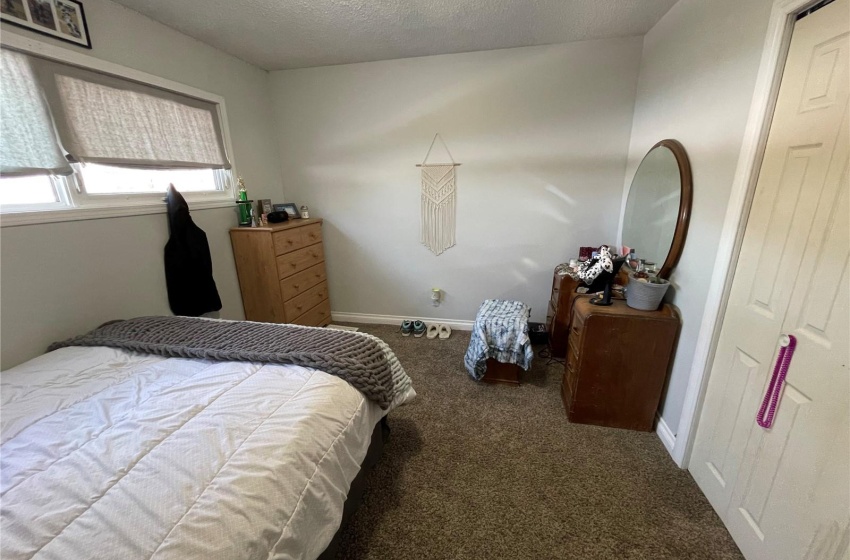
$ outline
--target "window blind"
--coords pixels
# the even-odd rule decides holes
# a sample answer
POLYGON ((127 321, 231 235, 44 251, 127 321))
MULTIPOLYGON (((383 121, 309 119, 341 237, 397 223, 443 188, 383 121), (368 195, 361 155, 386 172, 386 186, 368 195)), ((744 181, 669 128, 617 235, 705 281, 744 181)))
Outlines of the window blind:
POLYGON ((52 111, 61 143, 73 162, 155 168, 230 168, 224 145, 220 121, 216 104, 122 78, 50 61, 38 59, 34 65, 52 111))
POLYGON ((0 49, 0 174, 16 176, 46 174, 69 174, 73 172, 57 142, 54 126, 27 56, 8 49, 0 49))

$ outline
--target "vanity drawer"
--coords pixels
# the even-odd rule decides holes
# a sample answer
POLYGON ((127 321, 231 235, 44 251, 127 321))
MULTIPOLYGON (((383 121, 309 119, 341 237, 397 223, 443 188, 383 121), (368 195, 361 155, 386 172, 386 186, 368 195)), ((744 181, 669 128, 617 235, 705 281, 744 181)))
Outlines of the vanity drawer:
POLYGON ((571 330, 568 340, 568 352, 571 352, 578 356, 579 353, 580 344, 581 338, 581 331, 575 331, 575 332, 571 330))
POLYGON ((572 349, 577 355, 580 345, 583 327, 583 323, 576 324, 576 319, 574 316, 573 322, 570 326, 568 338, 568 347, 572 349))
POLYGON ((583 328, 585 320, 585 317, 582 315, 574 312, 572 315, 570 325, 570 331, 579 333, 583 328))
POLYGON ((553 278, 552 292, 553 294, 557 294, 560 292, 561 278, 558 274, 555 274, 553 278))
POLYGON ((280 281, 281 291, 284 301, 289 300, 305 292, 310 288, 322 282, 326 281, 326 273, 324 263, 320 263, 280 281))
POLYGON ((283 279, 303 271, 319 263, 324 261, 324 257, 322 244, 316 244, 277 257, 278 278, 283 279))
POLYGON ((565 379, 569 386, 573 395, 574 395, 577 384, 578 374, 578 359, 576 354, 571 349, 566 353, 568 354, 567 363, 565 367, 565 379))
POLYGON ((285 314, 287 318, 296 318, 302 315, 312 308, 328 298, 328 290, 326 282, 322 282, 298 296, 284 303, 285 314))
POLYGON ((326 299, 300 316, 291 321, 289 323, 307 326, 324 326, 330 323, 331 319, 331 313, 329 301, 326 299))
POLYGON ((285 254, 322 241, 321 224, 317 223, 302 227, 297 227, 273 233, 272 236, 275 253, 277 255, 285 254))
POLYGON ((562 401, 566 410, 569 415, 573 407, 574 397, 574 393, 568 382, 566 371, 562 379, 561 388, 561 395, 562 401))
POLYGON ((552 305, 551 301, 550 301, 547 308, 547 326, 549 337, 553 337, 555 333, 554 329, 555 325, 555 320, 557 316, 555 308, 552 305))
POLYGON ((558 294, 553 292, 549 303, 551 309, 557 314, 558 307, 559 303, 559 298, 558 294))

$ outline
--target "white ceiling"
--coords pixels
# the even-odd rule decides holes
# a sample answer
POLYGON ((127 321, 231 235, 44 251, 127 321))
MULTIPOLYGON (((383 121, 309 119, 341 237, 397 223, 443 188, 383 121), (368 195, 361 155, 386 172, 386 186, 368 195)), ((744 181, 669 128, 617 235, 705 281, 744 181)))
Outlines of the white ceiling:
POLYGON ((251 63, 269 70, 317 66, 558 43, 581 40, 645 34, 677 0, 178 0, 115 0, 120 4, 251 63))

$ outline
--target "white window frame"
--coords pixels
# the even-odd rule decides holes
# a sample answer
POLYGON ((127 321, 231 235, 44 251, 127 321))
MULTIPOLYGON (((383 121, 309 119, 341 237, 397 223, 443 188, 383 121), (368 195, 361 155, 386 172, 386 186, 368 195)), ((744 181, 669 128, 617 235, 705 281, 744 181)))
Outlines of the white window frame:
MULTIPOLYGON (((3 34, 0 44, 17 51, 71 65, 109 74, 216 104, 221 127, 224 148, 232 167, 228 170, 214 170, 217 190, 182 193, 193 210, 213 208, 231 207, 236 197, 235 180, 235 164, 224 97, 177 82, 18 35, 3 34)), ((88 195, 77 188, 77 181, 81 180, 79 173, 66 177, 50 177, 58 196, 59 202, 38 204, 4 205, 0 214, 0 227, 165 213, 166 207, 162 193, 125 193, 88 195)))

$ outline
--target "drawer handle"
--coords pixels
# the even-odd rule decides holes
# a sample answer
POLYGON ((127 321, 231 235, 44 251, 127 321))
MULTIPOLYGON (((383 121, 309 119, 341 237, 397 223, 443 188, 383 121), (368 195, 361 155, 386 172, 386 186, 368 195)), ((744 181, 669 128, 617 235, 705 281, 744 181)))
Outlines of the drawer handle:
POLYGON ((307 235, 311 238, 315 239, 316 236, 315 233, 310 233, 307 235))
POLYGON ((293 268, 296 268, 297 266, 298 265, 294 262, 290 262, 290 266, 293 268))
POLYGON ((299 288, 299 285, 295 284, 293 284, 293 288, 296 290, 300 289, 299 288))
POLYGON ((302 308, 302 306, 298 305, 300 306, 296 306, 297 311, 298 310, 301 310, 302 308))
POLYGON ((311 256, 314 258, 317 258, 318 256, 318 254, 314 252, 312 254, 311 252, 311 256))
POLYGON ((294 241, 291 239, 287 239, 286 242, 287 244, 292 245, 294 241))

